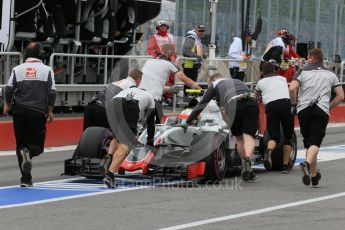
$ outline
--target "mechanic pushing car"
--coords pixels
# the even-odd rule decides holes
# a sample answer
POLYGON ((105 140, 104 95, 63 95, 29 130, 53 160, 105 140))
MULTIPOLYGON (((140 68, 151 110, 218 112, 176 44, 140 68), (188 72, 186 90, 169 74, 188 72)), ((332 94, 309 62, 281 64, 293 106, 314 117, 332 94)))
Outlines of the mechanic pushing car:
POLYGON ((265 150, 264 165, 267 170, 270 170, 272 166, 272 160, 271 156, 272 152, 276 147, 280 139, 280 126, 282 126, 285 142, 283 146, 283 160, 282 173, 287 173, 291 170, 288 164, 292 150, 292 144, 291 142, 294 128, 293 117, 291 113, 291 104, 288 86, 286 78, 275 73, 276 66, 270 62, 267 62, 262 65, 262 73, 263 79, 259 80, 255 89, 256 96, 262 96, 262 100, 265 106, 265 110, 267 119, 267 127, 270 138, 267 145, 267 149, 265 150))
POLYGON ((112 98, 124 89, 134 86, 138 86, 142 77, 142 73, 139 69, 135 68, 130 71, 127 78, 117 81, 111 83, 104 87, 104 89, 96 94, 85 108, 84 113, 84 123, 83 127, 84 132, 88 127, 95 127, 93 126, 101 127, 110 128, 106 115, 105 106, 106 97, 112 98))
POLYGON ((178 69, 178 67, 171 62, 172 58, 176 56, 175 48, 173 44, 163 44, 161 48, 162 54, 156 59, 148 59, 142 69, 143 75, 141 83, 138 88, 144 89, 152 94, 156 104, 156 123, 160 123, 161 119, 163 115, 163 110, 161 105, 161 101, 163 93, 169 92, 173 93, 177 93, 178 91, 177 87, 173 86, 170 87, 165 85, 169 78, 170 74, 173 74, 179 78, 183 82, 188 86, 194 89, 201 89, 197 83, 186 76, 183 72, 178 69))
POLYGON ((114 174, 117 173, 121 164, 125 159, 130 150, 137 145, 137 127, 139 122, 144 125, 146 122, 148 132, 147 145, 153 146, 154 132, 155 132, 154 115, 155 104, 152 95, 144 90, 133 86, 122 91, 113 98, 107 105, 106 110, 109 123, 115 138, 118 143, 110 166, 104 178, 104 183, 110 188, 114 188, 116 185, 114 174))
POLYGON ((344 99, 344 92, 337 76, 323 65, 323 54, 322 50, 318 48, 310 49, 308 56, 308 65, 304 68, 299 70, 291 83, 289 88, 292 105, 297 105, 297 112, 304 144, 306 151, 306 160, 300 164, 303 174, 302 180, 305 185, 309 186, 311 182, 313 188, 318 186, 321 175, 317 168, 317 156, 319 149, 324 137, 329 119, 329 111, 338 106, 344 99), (332 101, 331 98, 331 94, 334 89, 336 96, 332 101), (298 100, 297 97, 297 90, 298 92, 298 100))
POLYGON ((190 125, 198 116, 211 100, 215 98, 221 109, 223 117, 226 122, 231 128, 232 135, 235 135, 237 150, 242 160, 242 167, 243 167, 241 175, 244 181, 253 181, 257 178, 251 167, 251 160, 255 146, 255 137, 258 126, 259 111, 255 95, 251 93, 250 89, 240 80, 236 79, 225 79, 225 77, 218 72, 210 77, 209 82, 209 86, 206 93, 187 119, 186 124, 190 125))
MULTIPOLYGON (((92 99, 90 103, 85 107, 84 114, 84 131, 89 127, 99 127, 110 128, 106 113, 106 102, 110 101, 112 98, 124 89, 139 85, 142 78, 142 73, 139 69, 135 68, 130 71, 127 78, 117 81, 111 83, 104 87, 104 89, 96 94, 92 99)), ((108 154, 101 163, 99 170, 104 173, 108 167, 111 161, 111 159, 117 147, 117 143, 115 139, 113 139, 110 144, 108 150, 108 154)), ((75 149, 75 154, 79 154, 79 146, 75 149)))

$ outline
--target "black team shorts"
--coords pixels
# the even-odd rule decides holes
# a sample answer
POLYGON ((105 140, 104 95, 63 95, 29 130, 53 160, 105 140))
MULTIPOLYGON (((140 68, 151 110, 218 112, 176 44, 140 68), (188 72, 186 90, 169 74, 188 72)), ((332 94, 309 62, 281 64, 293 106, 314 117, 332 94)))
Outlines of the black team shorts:
MULTIPOLYGON (((238 100, 237 102, 236 109, 236 113, 233 120, 231 128, 232 135, 236 136, 240 136, 244 134, 246 134, 250 135, 255 138, 255 137, 258 127, 259 111, 257 103, 252 99, 246 99, 244 100, 238 100)), ((227 116, 232 117, 230 114, 227 116)))
POLYGON ((304 147, 308 148, 313 145, 320 147, 324 138, 329 118, 328 114, 326 113, 321 109, 317 106, 312 106, 314 107, 308 107, 302 110, 298 113, 298 115, 300 126, 301 133, 303 137, 304 147))

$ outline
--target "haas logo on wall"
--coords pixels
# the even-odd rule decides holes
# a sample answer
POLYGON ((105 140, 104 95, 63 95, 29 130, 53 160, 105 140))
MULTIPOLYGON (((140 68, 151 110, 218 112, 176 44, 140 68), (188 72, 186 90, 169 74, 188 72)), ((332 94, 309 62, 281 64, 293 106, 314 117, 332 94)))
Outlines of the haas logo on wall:
POLYGON ((26 77, 29 78, 35 78, 36 77, 37 69, 35 68, 26 68, 26 77))

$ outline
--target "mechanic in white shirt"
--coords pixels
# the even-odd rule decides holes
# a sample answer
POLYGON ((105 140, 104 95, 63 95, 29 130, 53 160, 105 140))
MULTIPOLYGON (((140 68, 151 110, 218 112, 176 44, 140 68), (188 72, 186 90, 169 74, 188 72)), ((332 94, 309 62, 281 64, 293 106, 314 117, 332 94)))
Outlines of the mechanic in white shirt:
MULTIPOLYGON (((239 61, 229 61, 229 64, 230 74, 233 79, 238 79, 242 81, 244 80, 246 64, 247 63, 244 62, 249 60, 251 56, 246 54, 244 51, 244 47, 242 39, 238 37, 234 37, 229 49, 228 55, 230 59, 235 59, 239 61)), ((250 44, 252 40, 252 36, 251 33, 249 33, 245 35, 245 39, 247 44, 250 44)))
POLYGON ((270 62, 265 62, 262 66, 262 71, 263 79, 259 80, 255 89, 255 93, 262 96, 262 100, 264 104, 267 118, 267 129, 270 137, 265 154, 264 165, 266 169, 271 169, 272 165, 271 155, 273 150, 275 149, 280 140, 280 126, 282 126, 284 135, 283 158, 282 173, 288 173, 291 169, 289 162, 292 149, 292 145, 291 141, 294 128, 293 116, 291 113, 291 104, 288 86, 286 78, 275 74, 275 66, 270 62))
POLYGON ((147 145, 153 146, 154 135, 155 131, 154 116, 155 104, 152 95, 148 92, 142 89, 139 89, 134 86, 123 90, 112 99, 107 108, 107 116, 112 131, 118 143, 111 163, 107 173, 105 175, 104 182, 109 188, 113 188, 116 186, 115 182, 114 173, 117 173, 120 166, 125 159, 127 155, 137 144, 137 131, 138 123, 147 124, 147 145))
POLYGON ((162 53, 157 59, 151 59, 147 60, 142 70, 143 74, 142 80, 139 86, 139 88, 145 89, 147 91, 152 95, 155 101, 156 107, 156 123, 160 123, 161 119, 163 115, 163 111, 161 105, 161 100, 163 93, 168 91, 173 92, 177 89, 174 87, 164 87, 169 78, 170 74, 174 74, 176 78, 176 76, 189 87, 195 89, 201 89, 197 83, 186 76, 183 72, 179 70, 177 66, 172 63, 171 60, 176 54, 175 52, 175 48, 173 44, 163 44, 161 49, 162 53))

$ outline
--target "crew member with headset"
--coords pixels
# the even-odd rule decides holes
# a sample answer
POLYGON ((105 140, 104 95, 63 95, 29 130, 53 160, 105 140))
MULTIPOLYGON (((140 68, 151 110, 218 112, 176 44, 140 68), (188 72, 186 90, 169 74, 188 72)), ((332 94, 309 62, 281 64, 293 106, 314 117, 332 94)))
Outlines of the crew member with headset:
POLYGON ((292 105, 297 106, 297 110, 304 146, 306 149, 306 160, 300 164, 303 174, 302 180, 305 185, 309 186, 311 182, 312 187, 317 187, 321 178, 321 174, 317 169, 317 156, 320 147, 323 140, 329 119, 329 112, 340 104, 344 99, 344 92, 337 76, 323 65, 323 53, 321 49, 316 48, 309 51, 308 58, 308 65, 298 71, 294 79, 291 83, 289 88, 292 105), (335 98, 331 101, 331 94, 333 90, 336 94, 335 98), (297 97, 297 91, 298 93, 298 100, 297 97))
POLYGON ((270 139, 267 144, 267 148, 265 152, 264 163, 265 168, 269 170, 272 166, 272 160, 271 156, 272 152, 276 147, 280 140, 280 126, 282 126, 284 135, 283 152, 283 158, 282 173, 288 173, 291 169, 289 165, 290 156, 292 151, 292 144, 291 142, 294 128, 293 117, 291 113, 291 104, 288 86, 286 78, 276 74, 277 63, 273 60, 269 60, 272 62, 267 62, 262 65, 262 71, 263 79, 259 80, 255 89, 256 96, 262 96, 262 100, 265 106, 265 110, 267 119, 267 128, 270 139))
POLYGON ((227 79, 217 72, 216 74, 212 75, 209 81, 209 86, 203 98, 193 110, 186 122, 187 126, 191 124, 198 116, 211 100, 215 98, 222 111, 224 119, 231 128, 231 133, 235 136, 236 142, 237 150, 242 160, 242 179, 245 181, 253 181, 257 178, 251 167, 251 160, 255 146, 255 137, 258 126, 259 111, 255 95, 250 93, 250 89, 241 81, 237 79, 227 79))
POLYGON ((13 69, 7 85, 5 95, 6 101, 3 113, 7 115, 10 110, 12 110, 13 118, 13 123, 16 141, 16 150, 21 176, 22 174, 20 187, 33 187, 31 171, 32 165, 30 159, 37 156, 44 152, 44 146, 46 130, 46 122, 52 122, 54 118, 53 111, 56 95, 56 91, 53 70, 48 66, 44 65, 40 59, 42 52, 40 44, 33 42, 26 47, 26 61, 13 69))

